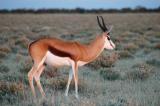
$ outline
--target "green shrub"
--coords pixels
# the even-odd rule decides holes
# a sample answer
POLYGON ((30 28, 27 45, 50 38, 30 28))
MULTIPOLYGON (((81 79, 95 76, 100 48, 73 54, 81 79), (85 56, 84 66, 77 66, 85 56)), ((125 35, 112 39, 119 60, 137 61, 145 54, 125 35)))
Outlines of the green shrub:
POLYGON ((0 65, 0 72, 2 73, 6 73, 10 71, 9 68, 5 65, 0 65))
POLYGON ((126 44, 124 47, 124 50, 126 50, 132 53, 135 53, 138 48, 139 48, 136 44, 132 43, 128 43, 130 44, 126 44))
POLYGON ((0 59, 2 59, 6 57, 7 55, 7 53, 3 52, 0 51, 0 59))
POLYGON ((102 55, 97 58, 97 59, 92 62, 88 64, 88 66, 94 68, 94 69, 98 69, 102 67, 110 67, 114 66, 114 65, 118 59, 119 57, 118 53, 114 52, 116 53, 112 53, 112 54, 108 56, 102 55))
POLYGON ((25 63, 20 63, 19 67, 19 71, 22 73, 28 73, 30 70, 32 66, 31 63, 27 62, 23 62, 25 63))
POLYGON ((152 60, 147 60, 146 62, 147 64, 155 66, 160 67, 160 61, 159 61, 155 59, 150 59, 152 60))
POLYGON ((133 100, 128 98, 119 97, 114 100, 110 101, 109 101, 107 106, 140 106, 136 103, 137 102, 133 100))
POLYGON ((48 66, 45 68, 44 75, 46 78, 52 78, 60 75, 60 70, 59 72, 58 68, 48 66))
POLYGON ((152 50, 151 48, 150 48, 144 48, 144 53, 147 54, 153 51, 152 50))
POLYGON ((8 53, 12 51, 11 50, 9 47, 5 46, 1 46, 0 48, 0 52, 8 53))
POLYGON ((10 48, 4 47, 0 47, 0 59, 1 59, 7 56, 7 54, 12 50, 10 48))
POLYGON ((16 41, 15 40, 15 45, 17 45, 25 49, 28 47, 29 41, 26 37, 21 37, 21 38, 16 41))
POLYGON ((103 78, 103 79, 112 80, 110 81, 115 80, 121 79, 120 78, 120 73, 116 71, 112 71, 112 69, 110 68, 101 68, 100 71, 100 76, 104 77, 103 78))
MULTIPOLYGON (((66 87, 68 80, 68 76, 59 76, 57 77, 51 78, 47 80, 47 86, 51 87, 55 89, 63 90, 67 88, 66 87)), ((82 92, 83 92, 86 86, 85 82, 81 79, 79 79, 78 82, 79 91, 82 92)), ((74 89, 75 87, 74 79, 73 78, 70 85, 70 89, 74 89)))
POLYGON ((125 50, 124 51, 120 51, 119 54, 120 59, 125 58, 129 58, 133 57, 132 53, 128 52, 130 51, 125 50))
POLYGON ((155 45, 154 48, 156 49, 160 49, 160 43, 159 43, 155 45))
POLYGON ((137 80, 144 80, 148 78, 151 74, 153 72, 151 67, 147 64, 137 64, 132 67, 134 70, 130 72, 127 73, 127 75, 128 79, 137 80))
POLYGON ((4 100, 10 103, 10 104, 14 104, 18 99, 23 98, 23 95, 24 87, 22 83, 8 82, 4 82, 0 81, 0 101, 4 101, 4 100), (20 98, 18 98, 19 96, 20 98))

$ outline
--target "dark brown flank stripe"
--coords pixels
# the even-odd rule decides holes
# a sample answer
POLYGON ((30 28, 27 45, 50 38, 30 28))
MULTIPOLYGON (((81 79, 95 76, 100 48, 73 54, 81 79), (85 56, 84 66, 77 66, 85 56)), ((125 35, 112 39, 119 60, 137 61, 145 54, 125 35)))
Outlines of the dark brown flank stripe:
MULTIPOLYGON (((69 57, 69 59, 71 55, 68 53, 66 53, 57 49, 53 47, 49 46, 48 49, 51 53, 57 56, 62 57, 69 57)), ((46 66, 47 64, 45 61, 43 65, 46 66)))
POLYGON ((49 46, 48 49, 51 53, 57 56, 62 57, 69 57, 70 59, 71 55, 70 54, 59 50, 51 46, 49 46))

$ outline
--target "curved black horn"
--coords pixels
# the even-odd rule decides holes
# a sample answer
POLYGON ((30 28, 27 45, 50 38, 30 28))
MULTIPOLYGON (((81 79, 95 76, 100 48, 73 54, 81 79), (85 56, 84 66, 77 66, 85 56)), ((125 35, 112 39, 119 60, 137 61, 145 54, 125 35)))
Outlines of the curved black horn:
POLYGON ((106 30, 101 24, 99 20, 99 17, 97 15, 97 19, 99 27, 101 28, 104 33, 106 30))
POLYGON ((108 28, 106 26, 104 22, 104 20, 102 16, 100 16, 102 20, 103 28, 104 26, 105 31, 108 31, 108 28))

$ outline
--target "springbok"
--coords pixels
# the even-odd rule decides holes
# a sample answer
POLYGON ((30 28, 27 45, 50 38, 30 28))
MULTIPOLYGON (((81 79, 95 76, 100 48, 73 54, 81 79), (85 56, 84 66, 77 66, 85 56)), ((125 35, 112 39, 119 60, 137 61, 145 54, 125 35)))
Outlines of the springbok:
POLYGON ((99 27, 101 28, 103 32, 102 34, 97 36, 90 44, 86 45, 81 44, 77 42, 73 42, 65 41, 55 38, 46 38, 37 40, 33 42, 29 45, 29 53, 33 60, 34 64, 30 71, 28 73, 29 83, 34 97, 36 97, 35 90, 33 84, 33 78, 35 79, 37 86, 41 93, 42 97, 45 97, 45 94, 42 88, 40 81, 40 76, 44 69, 46 64, 54 66, 64 66, 64 65, 73 67, 71 71, 70 69, 68 81, 65 92, 65 95, 68 96, 68 92, 71 80, 74 75, 75 89, 75 95, 77 99, 78 97, 78 67, 81 66, 82 66, 92 61, 97 58, 104 49, 104 48, 109 49, 114 49, 115 47, 115 45, 111 40, 109 35, 112 28, 106 27, 104 20, 102 16, 100 16, 101 20, 101 22, 100 23, 99 16, 97 16, 97 19, 99 27))

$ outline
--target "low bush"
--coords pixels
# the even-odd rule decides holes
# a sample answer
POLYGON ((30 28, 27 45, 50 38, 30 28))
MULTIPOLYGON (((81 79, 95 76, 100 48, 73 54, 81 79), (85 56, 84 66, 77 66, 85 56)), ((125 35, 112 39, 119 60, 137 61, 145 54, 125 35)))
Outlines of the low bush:
POLYGON ((2 59, 6 57, 7 55, 8 54, 4 52, 0 52, 0 59, 2 59))
POLYGON ((16 100, 20 98, 17 98, 17 96, 23 98, 23 95, 24 87, 23 83, 8 82, 4 82, 0 81, 0 101, 3 101, 4 100, 10 103, 10 104, 15 103, 16 100))
POLYGON ((130 51, 124 50, 119 52, 118 51, 119 57, 120 59, 125 58, 132 58, 133 57, 132 53, 128 52, 130 51))
POLYGON ((24 62, 23 64, 23 62, 19 64, 19 71, 22 73, 28 73, 30 70, 32 66, 32 64, 28 62, 24 62))
POLYGON ((151 67, 147 64, 137 64, 131 67, 134 69, 134 70, 130 72, 127 73, 127 78, 133 80, 145 80, 146 79, 150 76, 153 71, 151 67))
POLYGON ((58 69, 58 68, 48 66, 45 68, 44 75, 46 78, 53 78, 60 75, 59 71, 60 72, 58 69))
MULTIPOLYGON (((49 86, 55 89, 63 90, 67 88, 66 87, 68 80, 68 76, 59 76, 57 77, 56 77, 48 79, 47 84, 49 86)), ((78 82, 79 91, 82 92, 83 92, 86 86, 85 82, 81 79, 79 79, 78 82)), ((73 78, 70 85, 70 89, 75 89, 75 85, 74 80, 73 78)))
POLYGON ((0 72, 2 73, 6 73, 10 71, 9 68, 5 65, 0 65, 0 72))
POLYGON ((109 80, 113 81, 111 80, 116 80, 120 79, 120 73, 116 71, 114 71, 110 68, 101 68, 100 71, 100 76, 104 77, 102 78, 104 79, 109 80))
POLYGON ((147 60, 146 62, 147 64, 155 66, 160 67, 160 61, 155 59, 150 59, 152 60, 147 60))
POLYGON ((159 43, 155 45, 154 48, 156 49, 160 49, 160 43, 159 43))
POLYGON ((5 46, 2 45, 0 48, 0 59, 2 59, 6 57, 9 52, 11 52, 11 49, 9 47, 5 46))
POLYGON ((108 102, 108 105, 106 106, 125 106, 127 104, 127 100, 123 98, 119 98, 117 99, 113 101, 113 100, 108 102))
POLYGON ((90 67, 96 69, 98 69, 102 67, 110 67, 114 66, 115 62, 117 61, 119 57, 118 53, 112 53, 112 54, 108 56, 102 55, 97 58, 97 59, 87 65, 90 67))
POLYGON ((1 46, 0 48, 0 52, 8 53, 12 51, 11 50, 9 47, 5 46, 1 46))
POLYGON ((147 54, 153 51, 152 50, 151 48, 150 48, 144 48, 144 53, 147 54))
POLYGON ((124 50, 126 50, 132 53, 135 53, 138 48, 139 48, 136 44, 132 43, 128 43, 130 44, 126 44, 124 47, 124 50))
POLYGON ((119 98, 114 99, 116 100, 109 101, 109 102, 107 106, 140 106, 135 102, 137 101, 127 98, 117 97, 119 98))
POLYGON ((16 41, 15 40, 15 45, 17 45, 25 49, 27 48, 29 44, 29 40, 25 37, 21 37, 21 38, 16 41))

